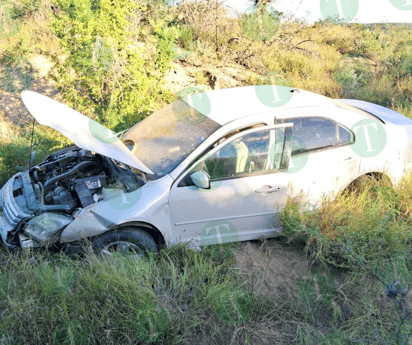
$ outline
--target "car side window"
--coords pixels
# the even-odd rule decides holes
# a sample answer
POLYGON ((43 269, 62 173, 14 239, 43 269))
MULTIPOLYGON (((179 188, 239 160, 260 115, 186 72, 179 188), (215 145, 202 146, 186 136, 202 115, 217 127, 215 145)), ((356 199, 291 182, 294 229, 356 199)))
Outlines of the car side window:
POLYGON ((219 149, 211 154, 207 153, 198 163, 188 170, 184 178, 179 182, 178 187, 192 186, 193 182, 191 178, 191 174, 197 171, 204 171, 212 181, 217 179, 221 179, 246 175, 250 175, 268 172, 287 171, 290 157, 290 145, 285 143, 290 141, 291 127, 286 128, 264 129, 246 134, 234 140, 222 144, 219 149))
POLYGON ((344 127, 341 125, 340 124, 338 129, 339 133, 339 137, 338 142, 339 146, 341 144, 350 143, 354 141, 354 136, 352 132, 348 129, 344 127))
POLYGON ((268 130, 248 134, 226 144, 219 150, 205 160, 203 166, 203 170, 209 175, 211 179, 222 178, 241 175, 256 172, 261 172, 265 171, 269 155, 269 147, 270 131, 268 130))
POLYGON ((313 117, 309 118, 303 117, 305 118, 284 119, 282 123, 293 123, 292 136, 292 140, 296 141, 295 149, 292 151, 292 155, 301 153, 307 151, 333 146, 337 144, 336 135, 336 123, 331 120, 318 117, 313 117), (303 143, 304 149, 301 148, 303 143))

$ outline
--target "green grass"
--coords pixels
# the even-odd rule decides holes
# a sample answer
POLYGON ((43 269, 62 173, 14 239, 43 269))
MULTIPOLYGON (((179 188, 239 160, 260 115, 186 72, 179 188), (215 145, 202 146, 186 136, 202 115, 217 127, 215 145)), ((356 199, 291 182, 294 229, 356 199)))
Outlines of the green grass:
MULTIPOLYGON (((340 340, 350 344, 392 344, 407 338, 410 316, 403 321, 407 311, 401 295, 390 295, 391 291, 407 292, 412 281, 412 262, 410 258, 410 192, 412 177, 406 176, 398 187, 392 188, 383 181, 379 183, 368 180, 362 181, 352 193, 344 192, 333 202, 325 200, 319 211, 303 212, 296 203, 288 203, 281 215, 285 230, 284 242, 292 242, 306 252, 307 271, 296 281, 290 278, 285 287, 297 291, 274 297, 252 288, 250 280, 241 280, 233 253, 246 245, 238 243, 208 246, 201 251, 194 251, 180 244, 139 260, 129 256, 114 255, 103 260, 89 252, 82 258, 75 260, 43 250, 32 250, 2 255, 0 281, 1 313, 0 334, 6 334, 22 344, 71 344, 71 340, 78 344, 126 344, 143 343, 166 344, 189 344, 201 340, 209 344, 235 343, 240 344, 264 344, 268 342, 283 344, 317 344, 340 340)), ((268 255, 270 240, 259 244, 261 254, 268 255)))
POLYGON ((340 289, 344 299, 351 307, 353 316, 348 319, 342 318, 342 305, 336 300, 337 292, 330 304, 336 303, 334 312, 343 323, 339 328, 340 334, 350 340, 363 339, 364 343, 387 343, 402 344, 411 341, 409 327, 412 320, 409 313, 411 306, 405 302, 404 296, 408 293, 412 279, 411 247, 412 233, 410 209, 411 201, 411 176, 407 174, 397 186, 392 187, 388 181, 382 180, 377 182, 373 179, 364 179, 351 190, 344 191, 333 201, 325 199, 319 209, 312 212, 306 211, 297 203, 288 202, 281 214, 286 239, 303 250, 307 257, 323 267, 344 272, 350 279, 341 286, 355 284, 356 288, 347 295, 340 289), (367 291, 354 306, 354 295, 362 291, 367 291))
POLYGON ((156 342, 165 344, 177 341, 187 343, 192 341, 210 326, 220 328, 221 323, 212 304, 214 294, 227 290, 236 285, 234 274, 229 271, 230 258, 225 260, 216 258, 212 248, 200 253, 180 245, 171 249, 163 251, 158 255, 138 260, 129 256, 115 256, 102 260, 91 253, 81 260, 72 260, 60 255, 51 254, 42 251, 17 253, 4 255, 0 284, 2 317, 0 328, 0 334, 7 333, 17 337, 23 344, 40 344, 51 343, 55 337, 63 338, 68 326, 78 330, 80 337, 93 339, 93 343, 117 344, 134 343, 139 339, 145 342, 156 342))
MULTIPOLYGON (((160 251, 159 255, 137 260, 129 256, 115 256, 103 260, 90 253, 81 259, 75 260, 41 251, 3 255, 0 279, 1 314, 0 335, 11 337, 13 344, 137 344, 141 343, 166 344, 188 344, 204 342, 210 344, 234 343, 239 344, 264 344, 268 343, 289 344, 318 344, 329 339, 339 338, 356 343, 387 344, 399 320, 395 303, 377 298, 384 290, 384 285, 371 280, 363 281, 359 275, 342 275, 343 280, 336 280, 324 303, 317 302, 314 293, 313 279, 306 280, 306 285, 299 284, 299 294, 293 298, 265 296, 239 281, 231 254, 227 260, 218 258, 213 254, 222 249, 217 246, 210 246, 202 252, 193 251, 182 245, 160 251), (376 342, 376 334, 383 340, 376 342)), ((318 278, 321 293, 325 296, 324 282, 318 278)), ((311 272, 326 271, 319 266, 313 266, 311 272)), ((224 250, 228 253, 235 248, 225 246, 224 250)), ((337 277, 334 270, 327 277, 337 277)), ((262 243, 263 252, 267 243, 262 243)))
POLYGON ((285 236, 296 242, 305 243, 305 249, 319 260, 339 268, 356 269, 358 259, 371 264, 381 259, 393 257, 400 253, 405 253, 409 248, 409 244, 412 238, 412 232, 410 212, 411 198, 410 190, 411 176, 406 175, 397 187, 393 188, 389 181, 382 181, 378 183, 372 179, 366 179, 357 186, 357 192, 350 193, 346 191, 338 196, 334 201, 324 200, 321 208, 313 212, 301 212, 300 204, 289 202, 283 210, 282 215, 285 236))
POLYGON ((54 130, 50 130, 46 127, 37 125, 34 130, 33 142, 31 139, 32 131, 32 124, 29 123, 18 127, 13 127, 7 139, 0 147, 0 184, 1 186, 12 176, 19 171, 26 170, 29 166, 29 160, 33 161, 31 165, 39 163, 45 159, 47 155, 56 150, 61 149, 70 145, 70 141, 65 136, 54 130), (30 150, 31 145, 32 149, 30 150))
MULTIPOLYGON (((300 205, 289 202, 282 212, 285 246, 295 246, 306 254, 305 260, 309 269, 300 279, 287 281, 287 293, 275 298, 264 295, 241 278, 232 253, 245 245, 210 246, 199 253, 181 245, 163 250, 157 255, 143 260, 117 256, 102 261, 91 252, 81 259, 73 260, 41 250, 1 254, 0 268, 0 338, 4 344, 128 344, 144 343, 165 344, 377 344, 403 344, 411 341, 408 335, 412 322, 401 295, 394 295, 393 291, 408 292, 412 268, 410 257, 412 210, 412 176, 406 176, 396 188, 384 183, 378 185, 365 181, 359 186, 358 193, 343 193, 333 202, 326 200, 318 211, 303 213, 300 205), (323 298, 318 297, 316 285, 323 298)), ((243 31, 241 21, 226 17, 222 9, 215 13, 207 12, 207 2, 166 9, 145 5, 137 10, 139 19, 129 28, 137 44, 147 42, 146 59, 163 63, 147 34, 154 28, 164 35, 163 47, 171 52, 173 41, 188 65, 218 68, 223 65, 242 66, 244 72, 237 77, 245 84, 254 84, 258 75, 278 71, 292 80, 294 86, 335 98, 350 97, 378 103, 412 118, 412 84, 410 50, 412 34, 407 25, 374 25, 317 23, 311 26, 296 22, 274 28, 276 35, 255 41, 249 30, 243 31), (173 28, 174 41, 162 31, 164 26, 173 28)), ((0 42, 0 59, 3 64, 33 54, 42 54, 51 58, 59 65, 63 49, 49 25, 52 14, 50 0, 30 2, 25 0, 19 14, 26 21, 18 35, 0 42)), ((0 139, 0 186, 16 172, 15 166, 27 167, 30 153, 31 128, 29 123, 21 128, 10 125, 0 139)), ((67 146, 69 142, 56 132, 37 126, 34 138, 35 162, 41 161, 48 152, 67 146)), ((78 101, 83 98, 76 79, 55 69, 52 77, 59 82, 64 99, 89 115, 95 115, 89 106, 81 108, 78 101)), ((124 125, 148 114, 137 112, 123 120, 124 125)), ((270 240, 260 243, 261 252, 268 256, 270 240)), ((151 99, 154 108, 162 106, 163 98, 151 99)), ((106 122, 115 126, 118 120, 114 115, 106 122)), ((256 29, 256 17, 246 27, 256 29)), ((149 76, 141 82, 151 84, 149 76)))
MULTIPOLYGON (((320 344, 340 340, 348 344, 395 344, 403 339, 407 340, 410 317, 402 321, 407 312, 400 295, 390 295, 391 291, 408 291, 412 278, 412 265, 408 242, 410 238, 410 205, 412 178, 407 175, 399 185, 392 189, 382 181, 379 185, 368 180, 360 183, 353 193, 343 193, 333 202, 325 200, 319 211, 303 212, 297 204, 288 203, 281 215, 285 230, 283 247, 296 246, 306 253, 306 271, 297 279, 293 279, 293 271, 282 275, 285 293, 276 296, 263 294, 260 289, 253 288, 254 273, 247 280, 242 279, 234 255, 236 251, 242 252, 247 243, 238 243, 208 246, 201 251, 194 251, 180 244, 138 260, 130 256, 114 255, 103 260, 90 252, 76 260, 41 249, 1 253, 0 270, 0 335, 14 344, 137 344, 141 343, 166 344, 190 344, 203 342, 209 344, 320 344)), ((262 255, 271 258, 268 247, 277 240, 267 240, 255 244, 262 255)))

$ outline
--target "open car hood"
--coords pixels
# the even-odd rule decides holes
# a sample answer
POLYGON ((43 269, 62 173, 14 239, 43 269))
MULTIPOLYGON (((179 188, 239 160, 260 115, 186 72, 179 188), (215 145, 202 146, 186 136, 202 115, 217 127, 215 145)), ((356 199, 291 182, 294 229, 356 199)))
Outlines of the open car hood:
POLYGON ((153 174, 153 172, 141 162, 138 158, 133 155, 121 141, 119 136, 114 132, 101 125, 95 121, 72 109, 50 98, 32 91, 23 91, 21 95, 23 102, 33 117, 41 124, 54 128, 71 140, 78 146, 87 150, 92 151, 116 160, 149 174, 153 174))

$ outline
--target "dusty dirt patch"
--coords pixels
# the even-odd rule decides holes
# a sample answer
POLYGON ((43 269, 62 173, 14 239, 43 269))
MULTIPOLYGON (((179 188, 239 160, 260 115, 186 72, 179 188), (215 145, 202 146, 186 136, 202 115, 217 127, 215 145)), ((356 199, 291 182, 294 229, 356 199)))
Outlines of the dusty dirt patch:
MULTIPOLYGON (((34 69, 34 78, 31 87, 28 89, 61 101, 58 97, 58 91, 55 86, 55 82, 48 76, 52 66, 52 61, 41 55, 36 54, 28 58, 34 69)), ((20 93, 11 93, 0 89, 0 112, 4 112, 4 115, 14 124, 21 124, 28 121, 34 120, 25 107, 21 100, 20 93)))
POLYGON ((234 65, 227 66, 197 65, 192 65, 185 63, 172 63, 171 68, 165 77, 166 89, 176 93, 188 87, 197 87, 206 92, 211 90, 228 88, 232 87, 250 85, 250 79, 253 78, 253 73, 234 65))
MULTIPOLYGON (((375 308, 385 314, 394 315, 393 323, 397 323, 395 302, 387 298, 384 287, 376 278, 368 273, 356 280, 347 272, 329 268, 323 268, 307 259, 301 249, 297 249, 275 239, 270 239, 263 242, 257 241, 250 241, 241 243, 234 253, 236 267, 240 281, 244 283, 247 290, 253 294, 262 295, 269 301, 275 302, 275 309, 273 314, 265 316, 248 331, 252 338, 254 344, 288 344, 295 335, 299 328, 313 331, 313 334, 326 336, 334 334, 332 323, 335 312, 341 314, 340 324, 342 325, 358 313, 359 306, 366 295, 373 296, 375 308), (309 324, 302 320, 296 320, 290 315, 299 310, 312 309, 316 314, 316 323, 309 324), (320 293, 325 299, 325 303, 316 304, 313 299, 310 305, 306 305, 307 300, 301 299, 309 297, 308 292, 316 290, 317 286, 320 293), (319 279, 326 272, 330 273, 328 280, 335 287, 329 296, 330 300, 326 302, 329 293, 324 289, 329 285, 319 279), (313 280, 306 286, 302 286, 302 279, 306 278, 313 279, 313 272, 321 272, 315 285, 313 280)), ((412 291, 405 301, 409 307, 412 291)))
POLYGON ((241 270, 239 272, 242 280, 248 280, 250 291, 259 292, 266 296, 283 299, 286 298, 298 298, 298 282, 300 278, 309 268, 309 263, 303 256, 300 250, 288 247, 285 245, 274 240, 265 243, 255 242, 248 242, 242 243, 234 253, 237 267, 241 270))

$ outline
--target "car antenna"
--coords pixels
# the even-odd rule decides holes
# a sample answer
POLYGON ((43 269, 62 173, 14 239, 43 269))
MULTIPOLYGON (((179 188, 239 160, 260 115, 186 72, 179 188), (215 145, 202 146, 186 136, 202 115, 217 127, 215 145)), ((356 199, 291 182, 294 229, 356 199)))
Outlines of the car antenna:
POLYGON ((35 125, 35 118, 33 118, 33 123, 31 136, 30 147, 29 165, 29 169, 30 171, 32 160, 32 155, 33 141, 35 125))

